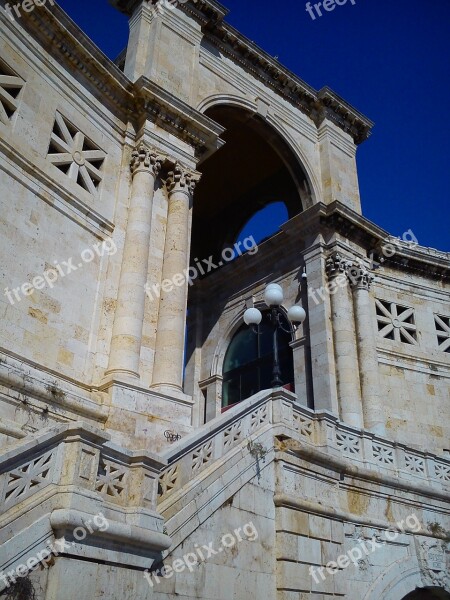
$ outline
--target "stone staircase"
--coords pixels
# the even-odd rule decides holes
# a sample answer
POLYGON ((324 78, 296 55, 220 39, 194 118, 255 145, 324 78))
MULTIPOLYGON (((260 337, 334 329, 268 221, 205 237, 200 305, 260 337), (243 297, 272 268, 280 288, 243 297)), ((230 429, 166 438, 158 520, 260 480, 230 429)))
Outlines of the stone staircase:
MULTIPOLYGON (((422 493, 428 497, 447 498, 450 491, 450 461, 342 424, 335 416, 325 411, 314 412, 298 404, 295 395, 284 389, 260 392, 173 445, 160 456, 144 451, 130 452, 111 443, 109 435, 82 422, 57 426, 9 445, 0 460, 0 572, 7 573, 16 569, 45 550, 49 544, 61 544, 64 555, 95 561, 100 559, 143 570, 173 551, 249 482, 260 475, 276 458, 278 453, 293 453, 312 463, 330 466, 350 476, 360 476, 389 483, 397 488, 422 493), (108 527, 98 528, 92 525, 95 515, 103 515, 108 527), (169 533, 165 535, 164 522, 169 533), (83 529, 86 535, 80 539, 83 529)), ((2 580, 0 591, 6 586, 2 580)))
POLYGON ((295 395, 285 390, 260 392, 204 426, 200 431, 178 442, 162 455, 167 464, 160 474, 158 497, 158 512, 163 516, 172 540, 171 553, 200 525, 276 458, 278 452, 292 452, 316 464, 334 467, 337 471, 350 476, 361 476, 371 480, 382 480, 394 487, 448 500, 450 489, 450 460, 396 443, 371 433, 347 426, 327 411, 315 412, 298 404, 295 395))

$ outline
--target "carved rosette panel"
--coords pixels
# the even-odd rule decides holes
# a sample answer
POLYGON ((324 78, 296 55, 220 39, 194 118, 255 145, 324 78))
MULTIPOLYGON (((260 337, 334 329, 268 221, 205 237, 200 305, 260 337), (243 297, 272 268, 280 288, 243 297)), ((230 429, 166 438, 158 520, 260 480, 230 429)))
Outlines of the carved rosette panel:
POLYGON ((103 176, 102 168, 106 158, 106 153, 102 150, 80 130, 58 112, 56 114, 47 157, 53 165, 90 194, 97 195, 103 176))
POLYGON ((439 349, 447 353, 450 353, 450 317, 441 315, 435 314, 435 325, 437 337, 438 345, 439 349))
POLYGON ((302 437, 308 438, 308 439, 312 437, 313 433, 313 422, 305 417, 298 413, 294 412, 293 417, 294 427, 302 437))
POLYGON ((200 447, 195 450, 192 455, 192 472, 198 472, 212 462, 213 458, 213 451, 212 440, 200 447))
POLYGON ((151 173, 156 178, 160 173, 164 157, 158 154, 155 149, 146 147, 143 143, 137 149, 132 152, 130 164, 131 172, 133 176, 139 171, 145 170, 151 173))
POLYGON ((357 456, 361 454, 361 439, 353 435, 344 432, 336 431, 336 443, 338 447, 344 455, 351 456, 357 456))
POLYGON ((158 495, 159 499, 163 499, 171 492, 176 488, 178 482, 179 476, 179 465, 174 465, 162 473, 159 480, 159 486, 158 495))
POLYGON ((264 403, 264 405, 255 410, 251 415, 251 422, 250 429, 251 433, 252 433, 259 429, 263 425, 268 422, 269 413, 268 412, 268 405, 264 403))
POLYGON ((241 440, 242 436, 242 421, 239 421, 228 428, 224 431, 223 444, 224 450, 228 450, 235 446, 241 440))
POLYGON ((415 321, 415 312, 413 308, 409 307, 405 307, 395 303, 383 300, 375 299, 376 308, 376 312, 379 335, 384 338, 393 340, 409 344, 417 344, 417 327, 415 321))

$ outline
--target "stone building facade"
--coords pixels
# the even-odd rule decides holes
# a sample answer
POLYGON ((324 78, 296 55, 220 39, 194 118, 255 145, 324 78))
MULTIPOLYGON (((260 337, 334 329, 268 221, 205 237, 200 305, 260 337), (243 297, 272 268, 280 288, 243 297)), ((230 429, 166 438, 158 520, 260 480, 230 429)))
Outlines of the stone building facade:
POLYGON ((316 91, 226 23, 226 9, 214 0, 187 0, 175 6, 136 0, 110 0, 130 18, 130 39, 125 53, 111 63, 53 1, 10 19, 5 0, 0 0, 0 180, 1 184, 0 405, 0 596, 46 600, 177 598, 184 600, 305 599, 421 600, 450 598, 448 554, 450 467, 450 355, 449 254, 419 246, 412 231, 395 238, 362 216, 355 156, 358 145, 368 138, 373 123, 328 88, 316 91), (294 304, 303 305, 308 319, 291 334, 286 350, 293 365, 293 381, 283 387, 247 387, 241 378, 239 402, 225 400, 227 353, 242 330, 244 309, 253 306, 264 310, 263 295, 268 282, 280 283, 286 296, 281 311, 294 304), (235 246, 244 224, 257 210, 282 198, 290 217, 277 233, 256 246, 235 246))

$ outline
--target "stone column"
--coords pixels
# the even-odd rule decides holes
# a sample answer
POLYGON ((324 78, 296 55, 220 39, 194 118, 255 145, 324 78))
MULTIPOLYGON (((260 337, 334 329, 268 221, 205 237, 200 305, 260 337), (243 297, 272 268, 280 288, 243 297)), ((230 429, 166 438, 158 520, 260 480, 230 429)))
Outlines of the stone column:
POLYGON ((145 286, 148 274, 151 220, 155 181, 160 171, 163 158, 155 151, 142 144, 133 152, 130 165, 133 178, 131 196, 117 300, 107 376, 112 374, 139 379, 139 368, 145 300, 145 286))
POLYGON ((329 279, 327 288, 330 294, 331 300, 332 320, 336 369, 337 380, 338 398, 340 409, 340 416, 343 422, 359 428, 363 428, 363 419, 356 339, 351 292, 347 280, 347 270, 351 262, 336 252, 327 258, 326 265, 327 274, 329 279))
POLYGON ((152 387, 164 391, 165 387, 182 391, 188 284, 188 278, 186 272, 189 265, 190 243, 190 211, 193 192, 196 184, 200 178, 200 174, 186 169, 176 162, 173 171, 169 172, 166 184, 169 197, 168 204, 168 213, 159 310, 152 387))
POLYGON ((383 413, 382 398, 380 387, 378 358, 376 347, 376 339, 374 327, 374 312, 369 293, 374 277, 362 264, 355 264, 348 270, 348 275, 353 292, 354 309, 355 314, 360 377, 363 404, 364 426, 372 431, 381 435, 385 435, 385 421, 383 413))

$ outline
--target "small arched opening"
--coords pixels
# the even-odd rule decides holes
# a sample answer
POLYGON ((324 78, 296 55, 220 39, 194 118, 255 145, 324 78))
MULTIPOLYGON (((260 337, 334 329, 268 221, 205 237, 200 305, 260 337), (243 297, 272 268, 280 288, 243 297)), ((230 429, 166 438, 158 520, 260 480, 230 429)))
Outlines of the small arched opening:
MULTIPOLYGON (((270 312, 264 310, 262 322, 255 328, 242 325, 234 335, 226 352, 223 367, 222 411, 226 410, 262 390, 271 388, 274 355, 273 350, 273 327, 270 320, 270 312)), ((293 335, 280 329, 277 334, 278 338, 279 358, 281 374, 281 378, 286 389, 294 392, 294 372, 292 352, 290 344, 293 335)), ((291 329, 286 317, 281 317, 282 325, 287 330, 291 329)))

